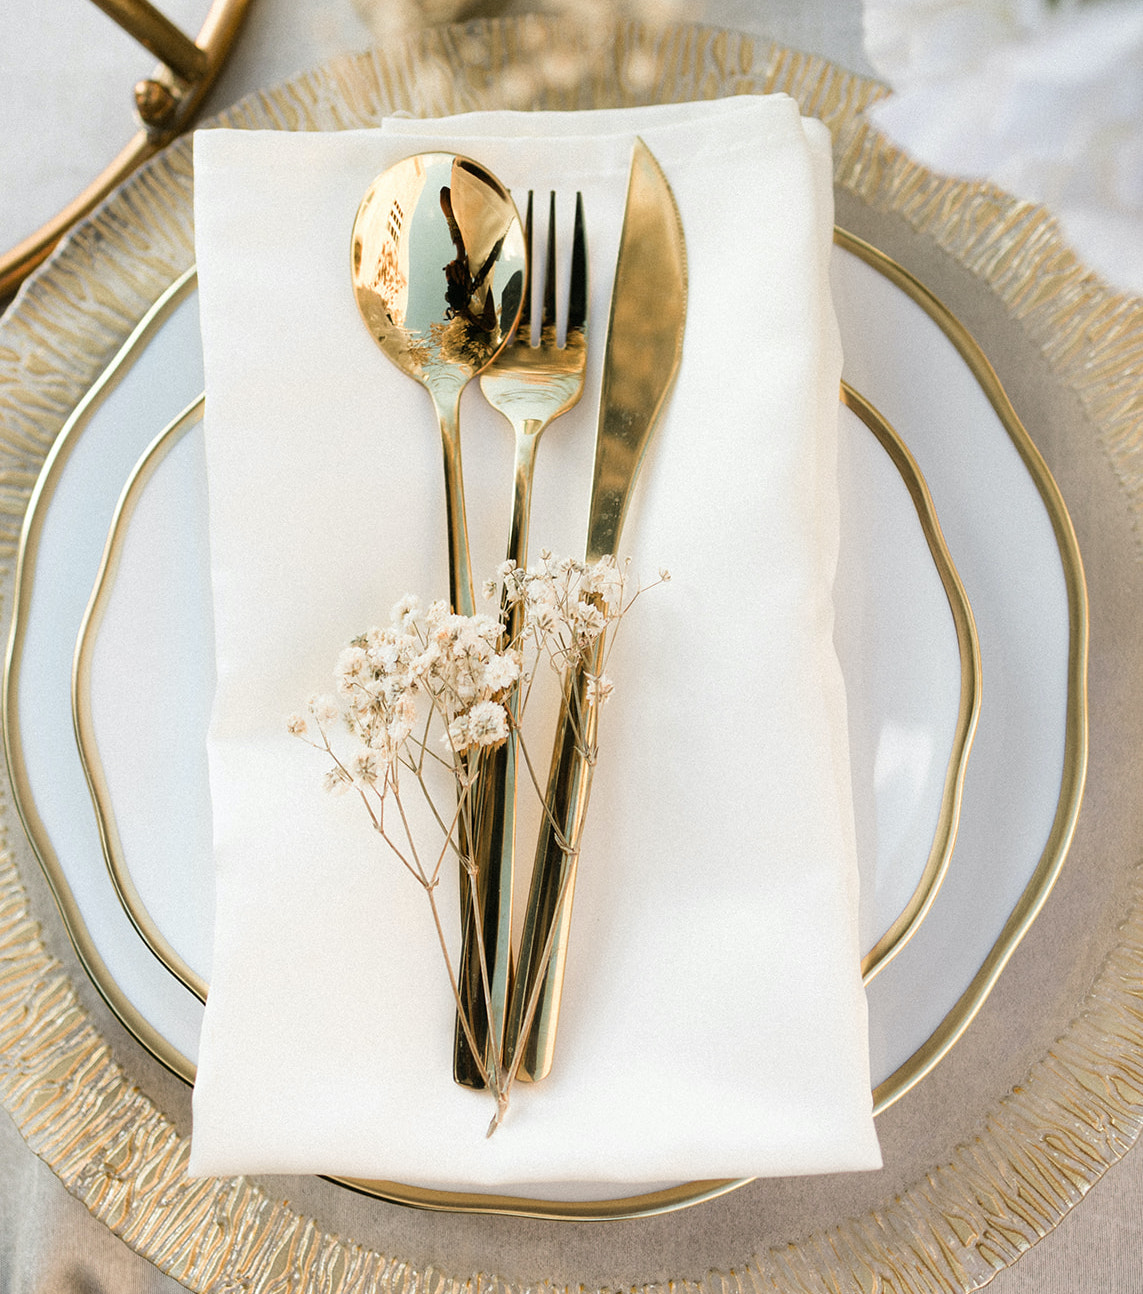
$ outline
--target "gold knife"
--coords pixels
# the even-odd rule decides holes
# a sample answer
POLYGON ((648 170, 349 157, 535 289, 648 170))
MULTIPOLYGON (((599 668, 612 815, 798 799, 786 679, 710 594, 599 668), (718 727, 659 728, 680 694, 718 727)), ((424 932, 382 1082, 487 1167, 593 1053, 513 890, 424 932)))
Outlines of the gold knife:
MULTIPOLYGON (((616 551, 632 488, 646 449, 663 410, 680 361, 687 303, 687 273, 684 237, 676 202, 661 168, 642 140, 635 140, 608 325, 586 550, 589 563, 616 551)), ((546 799, 548 810, 539 836, 508 1020, 505 1056, 518 1060, 518 1077, 539 1080, 549 1072, 554 1052, 580 841, 594 763, 596 708, 586 703, 588 675, 598 672, 604 644, 600 635, 591 658, 570 678, 556 735, 546 799), (519 1038, 526 1038, 521 1055, 516 1056, 519 1038)))

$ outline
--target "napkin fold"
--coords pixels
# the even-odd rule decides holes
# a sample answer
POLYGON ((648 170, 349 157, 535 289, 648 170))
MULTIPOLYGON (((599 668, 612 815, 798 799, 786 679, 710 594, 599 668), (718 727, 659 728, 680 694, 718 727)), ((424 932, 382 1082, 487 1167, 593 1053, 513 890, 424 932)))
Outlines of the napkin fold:
MULTIPOLYGON (((208 131, 195 136, 197 258, 208 400, 206 430, 218 683, 209 742, 217 880, 214 968, 195 1083, 191 1173, 319 1172, 461 1188, 580 1182, 624 1184, 877 1168, 857 930, 857 882, 843 684, 832 643, 831 587, 837 552, 836 422, 840 351, 826 279, 833 216, 828 133, 783 96, 603 112, 490 114, 332 134, 208 131), (582 850, 556 1066, 541 1085, 516 1084, 505 1124, 488 1140, 489 1098, 451 1082, 453 1005, 424 894, 373 833, 359 804, 321 793, 322 759, 285 732, 285 715, 330 686, 333 658, 406 592, 445 596, 447 568, 439 436, 426 392, 387 362, 360 322, 349 286, 349 236, 359 199, 374 176, 409 153, 444 148, 477 158, 509 186, 522 210, 527 190, 558 192, 565 291, 575 193, 583 191, 591 268, 588 381, 582 403, 550 427, 539 450, 532 522, 533 552, 583 553, 608 306, 634 135, 650 146, 674 189, 687 241, 690 299, 682 368, 632 502, 621 548, 646 583, 668 566, 673 582, 645 594, 619 629, 609 670, 617 689, 601 716, 601 750, 582 850)), ((503 560, 510 506, 512 435, 471 384, 461 404, 465 480, 476 582, 503 560)), ((452 876, 441 899, 460 943, 452 876)))

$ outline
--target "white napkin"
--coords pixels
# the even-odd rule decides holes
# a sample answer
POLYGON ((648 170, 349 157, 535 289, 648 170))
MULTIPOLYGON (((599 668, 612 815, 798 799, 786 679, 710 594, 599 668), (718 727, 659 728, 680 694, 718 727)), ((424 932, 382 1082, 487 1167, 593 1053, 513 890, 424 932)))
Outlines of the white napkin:
MULTIPOLYGON (((871 1111, 843 685, 832 645, 831 584, 837 548, 835 429, 840 355, 826 277, 832 219, 828 135, 784 97, 608 113, 495 115, 334 134, 207 132, 196 135, 196 233, 208 398, 207 449, 219 684, 209 747, 218 887, 213 971, 194 1099, 192 1173, 320 1172, 464 1187, 569 1181, 631 1183, 876 1168, 880 1162, 871 1111), (634 134, 653 150, 676 194, 687 241, 691 293, 683 363, 670 406, 646 461, 621 546, 646 581, 668 566, 673 582, 646 595, 619 629, 581 862, 556 1064, 543 1084, 515 1086, 506 1123, 488 1140, 489 1097, 457 1087, 451 1077, 453 1006, 423 893, 382 846, 353 797, 331 800, 318 789, 324 761, 284 731, 284 716, 330 685, 336 652, 408 591, 439 598, 447 589, 440 441, 426 393, 378 352, 358 317, 349 287, 349 230, 366 185, 389 164, 452 139, 523 197, 558 190, 565 261, 576 189, 584 191, 591 271, 588 389, 579 407, 551 426, 539 451, 532 528, 533 551, 582 552, 608 306, 634 134)), ((503 558, 510 498, 512 435, 472 385, 462 403, 466 493, 477 582, 503 558)), ((458 930, 451 882, 445 920, 458 930)))

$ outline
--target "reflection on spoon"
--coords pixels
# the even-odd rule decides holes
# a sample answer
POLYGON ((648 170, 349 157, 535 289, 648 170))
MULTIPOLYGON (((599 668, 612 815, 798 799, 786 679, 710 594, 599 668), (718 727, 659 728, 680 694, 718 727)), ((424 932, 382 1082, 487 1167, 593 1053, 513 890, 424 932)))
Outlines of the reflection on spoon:
POLYGON ((476 161, 446 153, 421 153, 394 165, 372 182, 359 207, 352 234, 352 284, 358 308, 375 341, 394 364, 427 388, 436 410, 443 442, 451 601, 455 612, 473 614, 474 604, 464 503, 458 416, 462 388, 494 358, 509 336, 521 310, 526 276, 526 253, 522 227, 512 199, 501 183, 476 161))

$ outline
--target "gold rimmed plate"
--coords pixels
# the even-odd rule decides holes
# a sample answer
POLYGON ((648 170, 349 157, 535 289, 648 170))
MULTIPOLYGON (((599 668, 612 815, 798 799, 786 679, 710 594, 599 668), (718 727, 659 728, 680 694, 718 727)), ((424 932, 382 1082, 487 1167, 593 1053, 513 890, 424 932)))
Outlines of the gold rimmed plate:
MULTIPOLYGON (((210 642, 201 474, 194 443, 174 452, 198 414, 197 404, 179 416, 132 470, 80 635, 76 660, 74 710, 84 768, 94 794, 99 832, 117 894, 139 935, 194 997, 203 998, 209 978, 210 890, 209 806, 205 795, 204 734, 210 691, 210 642), (107 607, 118 630, 96 675, 97 723, 92 702, 92 668, 107 607), (125 584, 150 595, 115 610, 115 592, 125 584), (170 455, 174 469, 165 492, 147 489, 170 455), (115 579, 135 519, 127 580, 115 579)), ((933 901, 953 848, 960 795, 979 704, 979 658, 970 610, 938 526, 929 493, 907 449, 869 402, 847 386, 845 390, 850 597, 839 618, 839 647, 854 696, 864 700, 851 716, 864 791, 880 777, 877 811, 864 823, 866 979, 870 979, 900 951, 933 901), (885 734, 907 730, 924 734, 924 756, 885 772, 885 734)), ((168 985, 177 1002, 150 1006, 136 978, 123 985, 92 948, 92 913, 82 911, 68 923, 100 990, 149 1049, 185 1079, 193 1074, 194 1045, 185 1047, 188 1003, 168 985)), ((394 1183, 358 1184, 391 1199, 434 1207, 602 1217, 652 1212, 702 1199, 733 1184, 694 1183, 633 1198, 547 1201, 419 1190, 394 1183)), ((189 274, 173 286, 106 376, 103 391, 129 381, 133 363, 164 353, 163 322, 173 314, 177 350, 186 341, 179 318, 194 318, 189 274)), ((93 398, 67 430, 47 470, 34 515, 44 511, 59 485, 64 495, 73 439, 100 435, 88 425, 100 402, 93 398)), ((68 891, 67 878, 52 864, 57 892, 68 891)))
MULTIPOLYGON (((100 427, 105 422, 114 427, 133 426, 133 435, 139 435, 139 423, 124 413, 135 414, 136 389, 154 390, 155 372, 134 374, 132 361, 157 362, 165 370, 161 386, 166 397, 173 399, 180 384, 195 377, 196 361, 186 365, 180 354, 197 339, 189 273, 161 299, 126 348, 120 361, 113 364, 76 413, 48 461, 29 515, 20 572, 18 610, 9 653, 9 680, 5 690, 9 719, 7 730, 12 767, 16 773, 21 812, 40 853, 88 973, 123 1021, 164 1063, 184 1077, 191 1077, 197 1038, 197 994, 202 992, 209 977, 203 932, 209 930, 209 884, 195 883, 195 867, 172 865, 172 853, 177 856, 179 846, 192 845, 199 860, 209 857, 209 836, 204 813, 185 815, 178 830, 170 829, 171 815, 153 814, 153 819, 163 824, 165 838, 156 846, 135 852, 132 857, 160 859, 163 878, 161 888, 182 915, 198 913, 199 950, 180 951, 178 935, 168 939, 169 921, 152 919, 149 902, 142 897, 132 868, 125 867, 115 818, 109 811, 110 795, 99 795, 101 844, 113 860, 112 874, 137 930, 196 998, 184 993, 171 1003, 170 987, 160 968, 138 954, 144 948, 131 931, 130 948, 114 946, 108 958, 106 924, 115 922, 99 897, 92 897, 95 879, 87 866, 74 883, 55 848, 56 839, 40 818, 39 805, 45 798, 28 793, 29 781, 18 775, 25 753, 18 720, 25 638, 30 628, 33 636, 52 633, 52 614, 38 618, 36 592, 50 586, 54 594, 61 589, 56 579, 37 576, 43 549, 51 552, 53 543, 66 534, 65 547, 72 544, 75 533, 73 520, 50 522, 51 515, 63 499, 61 517, 74 507, 86 517, 91 513, 87 491, 92 477, 85 457, 94 442, 99 461, 116 464, 112 472, 130 475, 134 464, 126 464, 127 450, 121 444, 109 455, 100 427), (177 381, 168 372, 171 354, 176 356, 177 381), (48 539, 41 542, 46 519, 48 539)), ((1078 798, 1078 786, 1074 778, 1065 782, 1045 856, 1052 860, 1042 885, 1034 881, 1024 894, 1025 911, 1020 923, 990 949, 972 971, 953 1009, 940 1014, 939 1000, 911 1001, 891 1016, 887 1027, 874 1017, 874 1071, 879 1081, 875 1097, 878 1109, 883 1109, 927 1072, 962 1031, 986 993, 997 966, 1007 956, 1029 922, 1027 903, 1040 903, 1062 858, 1078 798), (909 1050, 913 1037, 919 1044, 909 1050), (884 1051, 877 1055, 878 1042, 884 1051)), ((934 900, 938 883, 948 864, 965 767, 978 701, 978 662, 970 646, 971 633, 963 624, 952 675, 956 679, 955 716, 947 746, 947 762, 942 763, 936 829, 929 821, 925 851, 912 850, 911 857, 924 863, 900 902, 892 904, 888 921, 875 922, 873 939, 867 941, 866 975, 887 968, 892 955, 899 954, 934 900)), ((961 379, 967 378, 966 391, 982 394, 998 430, 1005 434, 1008 447, 1019 447, 1023 429, 1010 416, 1001 391, 982 385, 983 372, 965 359, 974 355, 969 339, 962 338, 954 321, 890 263, 845 234, 839 234, 837 265, 843 305, 847 299, 847 279, 858 265, 874 269, 880 283, 894 289, 888 305, 878 308, 889 325, 897 313, 921 306, 936 323, 958 365, 961 379)), ((619 1216, 656 1211, 701 1199, 730 1187, 733 1183, 693 1183, 667 1191, 616 1200, 541 1201, 423 1191, 390 1183, 364 1185, 388 1198, 430 1207, 521 1212, 550 1216, 590 1217, 619 1216)), ((882 790, 896 782, 910 783, 908 750, 917 750, 918 732, 916 716, 898 714, 876 738, 876 747, 867 751, 865 792, 879 778, 882 790)), ((932 532, 939 536, 921 479, 907 456, 900 458, 900 442, 868 402, 851 391, 846 400, 873 431, 880 428, 883 447, 899 457, 894 467, 913 491, 913 506, 932 532)), ((1036 491, 1025 502, 1048 518, 1042 559, 1058 562, 1057 536, 1065 521, 1046 511, 1035 472, 1035 456, 1025 461, 1020 483, 1036 491)), ((862 357, 861 324, 851 323, 846 352, 868 370, 865 390, 893 389, 879 369, 877 352, 862 357)), ((1063 620, 1056 623, 1055 642, 1070 653, 1067 608, 1067 568, 1058 583, 1063 602, 1045 601, 1050 620, 1052 609, 1065 611, 1063 620)), ((136 740, 136 751, 152 762, 155 736, 170 724, 171 710, 158 703, 150 712, 165 717, 143 741, 136 740)), ((883 820, 865 824, 876 839, 900 830, 900 800, 895 810, 881 815, 883 820)), ((953 583, 943 589, 946 617, 951 604, 955 623, 958 609, 966 626, 972 625, 953 583)), ((195 779, 185 769, 160 780, 178 788, 177 800, 185 809, 187 788, 195 779)), ((183 525, 174 524, 175 550, 184 557, 195 550, 184 541, 195 532, 186 517, 183 525)), ((97 790, 104 775, 89 734, 83 744, 97 790)), ((82 668, 76 709, 82 736, 89 711, 82 668)), ((179 600, 194 583, 190 569, 168 579, 169 586, 179 588, 179 600)), ((889 670, 889 686, 897 696, 904 696, 902 683, 909 673, 898 668, 889 670)), ((905 605, 908 619, 915 625, 925 620, 909 613, 899 587, 890 587, 887 605, 905 605)), ((206 505, 190 488, 175 492, 202 515, 206 505)), ((133 662, 120 662, 117 669, 137 682, 147 674, 133 668, 133 662)), ((185 754, 201 749, 201 732, 198 741, 176 739, 175 746, 185 754)), ((877 893, 878 877, 874 868, 865 878, 867 895, 877 893)), ((34 652, 35 670, 42 668, 48 655, 40 644, 34 652)), ((73 552, 61 554, 69 571, 81 568, 73 552)), ((1020 520, 1023 529, 1039 515, 1033 510, 1020 520)), ((209 653, 191 648, 191 656, 200 663, 209 653)), ((1040 588, 1048 587, 1041 571, 1032 572, 1040 588)), ((890 344, 897 328, 888 325, 884 334, 890 344)), ((1065 686, 1063 706, 1075 715, 1067 700, 1071 695, 1065 686)), ((122 731, 139 739, 140 733, 127 725, 122 731)), ((208 684, 198 689, 201 699, 209 696, 208 684)), ((199 573, 204 568, 201 547, 197 557, 199 573)), ((876 802, 878 796, 860 795, 859 800, 876 802)), ((40 713, 36 729, 48 729, 40 713)), ((1073 749, 1067 768, 1077 768, 1073 749)), ((852 697, 861 697, 862 689, 850 689, 852 697)), ((857 318, 866 317, 866 306, 860 307, 857 318)), ((1051 650, 1052 632, 1043 637, 1051 650)), ((869 625, 857 625, 856 631, 866 632, 869 625)), ((59 811, 47 795, 51 812, 59 811)), ((938 548, 925 556, 930 563, 938 548)), ((875 507, 866 516, 878 515, 875 507)), ((890 635, 900 634, 901 624, 890 635)))
MULTIPOLYGON (((209 840, 193 828, 208 816, 203 787, 200 813, 192 813, 197 756, 204 747, 209 685, 202 663, 210 655, 209 592, 203 561, 201 451, 196 431, 205 403, 199 398, 149 445, 124 486, 77 643, 72 694, 78 742, 115 891, 141 938, 176 979, 200 1000, 207 994, 209 934, 194 900, 212 889, 209 840), (132 860, 142 872, 161 918, 156 920, 136 885, 132 860), (183 861, 172 877, 171 850, 183 861)), ((848 588, 839 633, 851 693, 878 700, 854 713, 855 741, 867 758, 860 779, 872 785, 874 751, 883 733, 910 711, 932 745, 948 752, 941 779, 938 759, 899 786, 883 788, 876 816, 909 826, 877 858, 865 858, 872 901, 865 920, 873 925, 863 966, 867 982, 899 951, 932 903, 953 849, 961 788, 979 706, 980 662, 970 608, 941 534, 928 491, 906 446, 867 400, 843 385, 848 588), (870 591, 871 575, 891 567, 891 595, 879 598, 870 591)), ((358 1189, 421 1207, 601 1217, 645 1214, 708 1198, 738 1183, 724 1181, 687 1184, 634 1196, 573 1201, 416 1188, 397 1182, 354 1182, 358 1189)), ((140 1040, 159 1056, 169 1047, 160 1019, 140 1040)), ((184 1078, 193 1072, 193 1059, 185 1058, 184 1078)))
MULTIPOLYGON (((180 753, 203 746, 210 650, 204 537, 201 532, 198 446, 182 451, 186 466, 171 472, 167 492, 137 521, 136 512, 156 471, 203 415, 204 401, 200 396, 149 445, 124 485, 77 641, 72 686, 76 736, 112 881, 132 924, 163 965, 200 1000, 205 1000, 208 978, 208 912, 187 903, 212 885, 206 836, 197 837, 174 888, 168 869, 149 870, 150 893, 165 915, 157 920, 136 884, 131 861, 143 866, 168 844, 198 767, 179 767, 180 753), (119 801, 133 818, 151 817, 151 834, 134 833, 130 857, 124 846, 99 734, 114 762, 119 801), (93 708, 93 665, 107 607, 117 610, 99 681, 100 723, 93 708), (152 717, 162 713, 166 727, 182 698, 195 694, 194 713, 165 742, 152 717), (133 521, 134 526, 126 596, 117 577, 133 521), (166 805, 160 804, 163 784, 179 787, 166 805), (189 549, 200 569, 178 568, 189 549), (185 516, 178 522, 180 501, 189 501, 185 516), (174 943, 164 931, 182 928, 174 943), (178 599, 166 597, 171 586, 180 588, 178 599)), ((884 727, 900 717, 903 677, 913 680, 913 713, 923 712, 928 745, 948 751, 946 763, 927 757, 897 791, 881 783, 879 815, 898 824, 895 842, 866 841, 862 972, 867 983, 900 951, 931 905, 952 854, 963 782, 980 702, 980 652, 969 605, 937 521, 930 494, 908 449, 871 403, 843 382, 841 405, 869 430, 902 480, 905 495, 880 476, 849 428, 850 594, 839 632, 852 694, 868 699, 854 718, 856 738, 869 765, 884 727), (898 572, 892 597, 873 607, 869 579, 904 543, 913 563, 902 598, 898 572), (929 635, 908 634, 916 622, 938 626, 939 643, 929 635), (877 526, 858 524, 857 513, 878 515, 877 526), (906 494, 917 516, 902 507, 906 494), (960 686, 953 705, 952 680, 960 686)), ((127 366, 136 355, 128 349, 115 366, 127 366)), ((873 769, 865 768, 862 781, 872 785, 873 769)), ((175 295, 192 290, 190 276, 175 295)))

